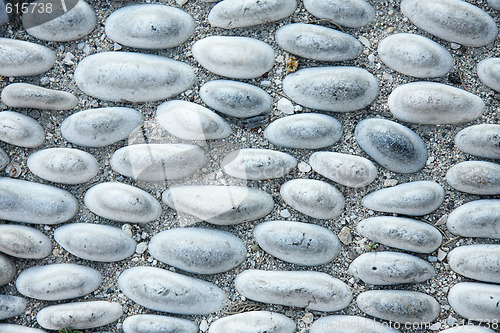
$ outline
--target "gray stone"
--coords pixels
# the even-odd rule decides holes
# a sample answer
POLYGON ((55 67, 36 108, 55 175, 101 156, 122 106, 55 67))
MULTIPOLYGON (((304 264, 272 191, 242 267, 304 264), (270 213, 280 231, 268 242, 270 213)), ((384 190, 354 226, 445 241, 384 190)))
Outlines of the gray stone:
MULTIPOLYGON (((483 60, 478 64, 477 68, 477 72, 480 79, 485 85, 498 92, 500 92, 500 58, 488 58, 483 60)), ((500 0, 499 2, 499 9, 500 7, 500 0)))
POLYGON ((373 290, 361 293, 356 300, 357 305, 360 310, 371 316, 385 320, 400 323, 427 323, 432 322, 439 316, 440 310, 440 304, 432 297, 420 292, 397 290, 373 290))
POLYGON ((4 169, 10 161, 9 156, 1 147, 0 149, 0 171, 4 169))
POLYGON ((337 315, 333 315, 320 318, 312 323, 309 333, 399 333, 401 332, 388 326, 387 324, 378 322, 369 318, 357 316, 337 315))
POLYGON ((494 331, 488 328, 477 326, 468 325, 466 326, 461 326, 450 328, 439 332, 442 333, 494 333, 494 331))
POLYGON ((0 320, 2 320, 10 318, 15 317, 22 314, 27 307, 28 303, 24 298, 16 296, 4 295, 0 295, 0 320))
POLYGON ((271 70, 274 64, 274 51, 269 45, 257 39, 246 37, 222 36, 211 36, 200 40, 195 43, 192 48, 192 54, 199 64, 211 72, 226 77, 240 79, 250 79, 259 77, 271 70))
POLYGON ((194 31, 195 24, 193 18, 185 12, 177 8, 160 4, 138 4, 120 8, 112 13, 106 20, 105 29, 107 37, 116 42, 123 45, 136 48, 149 49, 161 49, 172 48, 180 45, 189 39, 194 31))
POLYGON ((179 186, 171 187, 164 191, 162 196, 163 202, 180 213, 184 213, 192 215, 200 219, 216 225, 229 225, 252 221, 259 219, 269 214, 274 209, 274 202, 272 196, 262 190, 240 186, 192 185, 194 186, 179 186))
POLYGON ((326 115, 313 113, 304 113, 277 119, 267 126, 264 132, 265 136, 273 145, 290 148, 315 149, 324 148, 332 145, 339 141, 343 133, 342 126, 338 120, 332 117, 326 115))
POLYGON ((419 35, 404 33, 400 33, 386 37, 380 42, 377 50, 380 58, 387 66, 403 74, 419 78, 433 78, 445 76, 454 67, 454 61, 448 50, 439 44, 428 38, 419 35))
POLYGON ((286 25, 280 28, 276 32, 276 41, 281 48, 290 53, 308 59, 333 62, 349 60, 357 58, 363 50, 363 46, 357 39, 350 35, 339 31, 322 26, 311 24, 296 23, 286 25))
POLYGON ((367 70, 355 67, 350 67, 339 66, 335 67, 319 67, 302 69, 294 73, 287 75, 283 81, 283 92, 295 102, 303 106, 313 109, 325 111, 340 112, 349 112, 363 109, 372 103, 378 95, 379 89, 377 79, 367 70))
POLYGON ((293 179, 285 183, 281 186, 280 193, 284 201, 293 208, 306 215, 319 219, 332 219, 340 215, 343 210, 345 202, 343 195, 333 186, 323 181, 308 179, 293 179))
POLYGON ((52 182, 67 184, 78 184, 87 182, 97 175, 99 168, 96 158, 92 155, 86 152, 77 149, 69 148, 48 148, 32 154, 28 157, 27 165, 31 172, 39 177, 52 182))
POLYGON ((8 14, 6 10, 6 1, 8 0, 0 0, 0 27, 8 23, 9 22, 9 18, 8 14))
POLYGON ((375 19, 375 10, 367 1, 363 0, 304 0, 304 6, 309 13, 321 19, 327 19, 339 25, 351 28, 359 28, 369 24, 375 19))
POLYGON ((103 279, 101 273, 94 269, 86 266, 64 263, 66 264, 55 264, 31 267, 21 272, 16 281, 16 287, 20 294, 35 299, 53 301, 70 299, 80 297, 89 294, 99 288, 103 279))
POLYGON ((46 331, 40 329, 28 327, 20 325, 12 324, 8 324, 0 323, 0 333, 46 333, 46 331))
POLYGON ((268 332, 291 333, 296 332, 296 326, 293 320, 281 314, 267 311, 251 311, 249 312, 241 313, 221 318, 212 323, 208 332, 211 333, 225 333, 229 332, 234 333, 259 333, 268 332))
POLYGON ((500 194, 500 165, 491 162, 481 161, 465 161, 457 164, 450 168, 446 175, 446 180, 450 186, 459 191, 473 194, 486 195, 496 195, 500 194))
POLYGON ((455 312, 467 319, 484 322, 487 321, 500 321, 500 309, 498 305, 500 300, 500 286, 491 284, 466 282, 462 282, 455 285, 451 288, 448 294, 448 302, 455 312))
POLYGON ((403 0, 401 3, 401 11, 405 15, 418 27, 442 39, 467 46, 478 47, 483 46, 493 41, 496 37, 498 33, 497 27, 495 21, 485 12, 479 8, 464 1, 458 0, 443 0, 439 1, 427 0, 403 0))
POLYGON ((365 219, 358 223, 357 227, 357 232, 362 236, 377 243, 396 248, 418 253, 432 253, 440 247, 442 242, 442 236, 440 231, 433 226, 427 223, 412 219, 399 217, 383 216, 376 217, 365 219))
POLYGON ((126 333, 199 333, 199 328, 195 323, 189 320, 178 318, 157 315, 145 314, 141 314, 128 317, 123 321, 123 332, 126 333))
POLYGON ((352 294, 347 285, 343 282, 325 273, 310 271, 275 271, 253 270, 246 270, 239 274, 235 280, 235 288, 242 296, 255 301, 274 304, 304 308, 311 310, 328 312, 341 310, 348 306, 352 298, 352 294))
POLYGON ((86 223, 72 223, 60 227, 54 230, 54 240, 67 251, 77 257, 88 260, 103 262, 116 262, 127 258, 135 253, 136 246, 136 242, 119 228, 105 225, 86 223))
POLYGON ((104 218, 120 222, 143 223, 154 221, 160 216, 162 209, 159 202, 150 194, 136 187, 126 184, 115 182, 109 182, 107 183, 101 183, 94 186, 87 191, 84 198, 84 202, 88 209, 95 214, 104 218))
POLYGON ((16 258, 33 259, 41 259, 50 255, 52 251, 52 244, 49 238, 39 230, 25 226, 8 224, 0 224, 0 251, 16 258))
POLYGON ((104 108, 81 111, 73 114, 65 119, 61 125, 61 133, 65 139, 74 144, 87 147, 103 147, 125 139, 138 127, 143 123, 143 116, 137 111, 133 109, 120 107, 115 107, 111 108, 104 108))
POLYGON ((135 267, 127 269, 121 274, 118 280, 118 285, 120 289, 124 294, 135 302, 145 307, 156 311, 182 314, 203 315, 215 312, 221 310, 226 304, 227 300, 224 292, 215 285, 208 282, 158 268, 145 266, 143 267, 135 267))
POLYGON ((444 200, 445 192, 443 188, 438 183, 431 181, 416 181, 405 183, 375 191, 367 195, 362 199, 362 203, 366 208, 382 212, 393 213, 414 216, 422 216, 430 213, 437 209, 444 200))
POLYGON ((457 148, 466 153, 481 157, 495 159, 500 159, 500 125, 496 124, 480 124, 467 127, 460 131, 455 138, 455 144, 457 148))
POLYGON ((273 256, 285 261, 298 265, 309 266, 322 265, 330 262, 341 252, 341 245, 339 239, 333 232, 326 228, 317 225, 306 223, 286 221, 268 221, 257 225, 254 229, 254 238, 262 249, 273 256))
POLYGON ((469 122, 476 119, 481 116, 485 109, 485 105, 481 98, 464 90, 455 87, 433 82, 414 82, 412 83, 404 84, 393 90, 388 99, 388 105, 391 112, 397 119, 407 122, 421 124, 455 124, 469 122))
POLYGON ((54 65, 56 58, 54 51, 44 46, 29 42, 7 38, 0 38, 0 76, 31 76, 40 74, 46 72, 54 65))
POLYGON ((455 248, 447 255, 448 261, 451 269, 459 274, 460 274, 469 278, 485 282, 500 283, 500 245, 492 244, 474 244, 476 245, 460 246, 455 248))
POLYGON ((493 9, 500 10, 500 0, 487 0, 488 3, 493 9))
POLYGON ((474 237, 500 239, 500 200, 478 200, 467 203, 455 209, 449 216, 447 220, 447 229, 454 234, 464 237, 474 237))
POLYGON ((16 267, 14 263, 6 256, 2 254, 0 254, 0 286, 3 286, 11 282, 14 278, 16 274, 16 267))
POLYGON ((75 329, 82 329, 93 328, 103 326, 118 320, 123 313, 121 305, 119 303, 103 301, 89 301, 83 302, 70 303, 48 306, 40 310, 37 315, 37 323, 44 328, 51 330, 59 330, 68 327, 75 329))
POLYGON ((177 95, 193 86, 196 80, 195 74, 190 65, 163 56, 126 52, 102 52, 88 56, 78 63, 75 71, 74 78, 79 88, 85 93, 96 98, 118 102, 147 102, 168 99, 177 95))
POLYGON ((35 148, 41 146, 45 139, 45 135, 43 127, 34 119, 20 113, 9 111, 0 112, 0 140, 13 145, 29 148, 35 148))
POLYGON ((273 100, 271 96, 264 90, 256 86, 246 83, 227 80, 215 80, 206 82, 200 89, 199 94, 204 103, 215 110, 232 117, 243 118, 247 118, 267 113, 272 109, 273 100))
POLYGON ((68 221, 74 217, 78 211, 78 203, 75 197, 70 193, 62 189, 47 185, 15 179, 0 177, 0 196, 2 200, 0 204, 0 219, 18 222, 38 224, 58 224, 68 221))
POLYGON ((1 95, 2 102, 9 107, 24 108, 30 108, 50 110, 69 110, 75 108, 78 104, 78 99, 72 94, 68 92, 49 89, 34 85, 25 83, 14 83, 8 85, 2 90, 1 95))
POLYGON ((152 182, 185 178, 197 171, 206 163, 206 157, 204 151, 198 146, 186 144, 137 144, 118 149, 112 156, 110 160, 110 164, 113 170, 127 177, 134 178, 135 180, 152 182))
POLYGON ((226 138, 231 134, 231 129, 228 123, 222 118, 214 112, 198 104, 180 100, 176 100, 166 102, 160 105, 157 110, 157 119, 158 123, 174 136, 183 140, 210 140, 226 138))
POLYGON ((202 228, 177 228, 164 231, 157 234, 151 238, 148 249, 150 254, 156 259, 169 265, 176 267, 185 271, 197 274, 215 274, 228 271, 239 265, 245 260, 247 252, 246 247, 241 239, 228 232, 214 229, 202 228))
POLYGON ((314 171, 329 179, 334 181, 342 185, 350 187, 358 188, 366 186, 374 181, 377 176, 377 169, 371 161, 365 158, 353 155, 331 152, 317 152, 312 154, 309 160, 309 163, 314 171))

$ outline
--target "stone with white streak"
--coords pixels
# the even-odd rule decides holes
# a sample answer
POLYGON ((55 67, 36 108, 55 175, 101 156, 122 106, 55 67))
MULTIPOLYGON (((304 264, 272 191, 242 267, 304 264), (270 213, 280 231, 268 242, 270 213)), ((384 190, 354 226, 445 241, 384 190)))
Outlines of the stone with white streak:
POLYGON ((496 195, 500 194, 500 165, 491 162, 481 161, 465 161, 455 165, 449 169, 446 175, 446 180, 450 186, 459 191, 473 194, 486 195, 496 195))
POLYGON ((31 76, 41 74, 49 70, 54 65, 56 58, 55 52, 44 46, 29 42, 8 38, 0 38, 0 76, 31 76))
POLYGON ((0 251, 16 258, 31 259, 41 259, 50 255, 52 251, 52 244, 49 238, 39 230, 27 226, 8 224, 0 224, 0 251))
POLYGON ((294 333, 296 328, 295 322, 291 319, 281 314, 267 311, 251 311, 247 312, 236 314, 219 319, 212 323, 209 329, 208 333, 225 333, 229 332, 234 333, 260 333, 269 332, 290 333, 294 333))
POLYGON ((0 112, 0 140, 13 145, 29 148, 35 148, 41 146, 45 140, 45 133, 43 128, 35 119, 20 113, 9 111, 0 112))
POLYGON ((10 107, 21 108, 31 108, 49 110, 69 110, 75 108, 78 103, 78 99, 73 94, 68 92, 49 89, 34 85, 25 83, 13 83, 4 88, 1 93, 1 99, 4 104, 10 107))
POLYGON ((321 19, 327 19, 339 25, 351 28, 359 28, 369 24, 375 19, 375 10, 367 1, 363 0, 304 0, 304 6, 308 12, 321 19))
POLYGON ((199 328, 195 323, 189 320, 179 318, 147 314, 140 314, 127 317, 123 322, 123 333, 199 333, 199 328))

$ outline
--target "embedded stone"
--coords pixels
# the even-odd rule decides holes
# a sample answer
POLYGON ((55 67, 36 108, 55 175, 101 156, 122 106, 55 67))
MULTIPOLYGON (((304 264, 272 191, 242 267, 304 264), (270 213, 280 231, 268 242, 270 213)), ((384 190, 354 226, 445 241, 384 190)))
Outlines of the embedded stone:
POLYGON ((45 139, 45 133, 43 128, 35 119, 17 112, 8 111, 0 112, 0 140, 13 145, 29 148, 35 148, 41 146, 45 139))
POLYGON ((228 80, 215 80, 206 82, 200 89, 199 94, 202 101, 210 107, 228 116, 239 118, 247 118, 267 113, 271 110, 273 103, 272 97, 264 90, 256 86, 246 83, 228 80))
POLYGON ((74 223, 64 225, 54 230, 54 240, 67 251, 77 257, 88 260, 103 262, 116 262, 127 258, 135 253, 136 246, 136 242, 119 228, 105 225, 86 223, 74 223))
POLYGON ((363 49, 362 45, 357 39, 350 35, 339 31, 322 26, 311 24, 295 23, 283 26, 276 31, 276 42, 281 48, 290 53, 308 59, 333 62, 349 60, 357 58, 361 53, 363 49))
POLYGON ((186 144, 137 144, 121 148, 114 152, 110 160, 110 164, 113 170, 127 177, 134 178, 135 180, 152 182, 185 178, 202 168, 206 161, 206 157, 204 151, 198 146, 186 144))
POLYGON ((469 122, 476 119, 481 116, 485 109, 485 105, 481 98, 464 90, 455 87, 433 82, 414 82, 412 83, 404 84, 393 90, 388 99, 388 105, 391 112, 397 119, 407 122, 421 124, 455 124, 469 122))
POLYGON ((120 222, 141 223, 147 223, 155 220, 160 216, 162 209, 158 201, 150 194, 136 187, 126 184, 115 182, 110 182, 106 183, 101 183, 94 186, 87 191, 84 198, 84 202, 88 209, 95 214, 104 218, 120 222))
MULTIPOLYGON (((28 303, 24 298, 16 296, 4 295, 0 295, 0 320, 2 320, 10 318, 15 317, 23 313, 26 308, 28 303)), ((1 333, 1 328, 0 331, 1 333)))
POLYGON ((459 0, 444 0, 440 1, 426 0, 403 0, 401 3, 401 10, 403 14, 409 18, 411 22, 421 29, 442 39, 467 46, 476 47, 483 46, 491 42, 496 38, 498 31, 495 21, 483 10, 469 3, 459 0))
POLYGON ((268 125, 264 132, 264 134, 268 141, 275 145, 288 148, 315 149, 324 148, 332 145, 339 141, 343 133, 342 126, 339 121, 332 117, 326 115, 313 113, 304 113, 302 114, 292 115, 277 119, 268 125))
POLYGON ((128 317, 123 321, 123 332, 126 333, 174 333, 178 332, 187 333, 199 333, 199 328, 195 323, 189 320, 179 318, 147 314, 141 314, 128 317))
POLYGON ((241 239, 228 232, 214 229, 202 228, 177 228, 164 231, 157 234, 151 238, 148 249, 150 254, 156 259, 169 265, 196 274, 215 274, 228 271, 239 265, 245 260, 247 252, 246 247, 241 239))
POLYGON ((8 155, 1 147, 0 150, 0 171, 4 169, 6 167, 10 160, 8 155))
POLYGON ((87 182, 97 175, 99 168, 96 158, 92 155, 86 152, 77 149, 69 148, 48 148, 32 154, 28 157, 27 165, 31 172, 41 178, 54 182, 66 184, 78 184, 87 182))
POLYGON ((0 219, 24 223, 43 224, 58 224, 68 221, 74 217, 78 210, 78 203, 75 197, 70 193, 65 190, 48 185, 31 182, 10 178, 0 177, 0 196, 2 200, 0 204, 0 219))
POLYGON ((457 133, 455 140, 455 144, 457 148, 464 152, 475 156, 493 159, 500 159, 500 125, 494 124, 480 124, 467 127, 457 133))
POLYGON ((236 333, 246 333, 269 332, 292 333, 296 331, 296 325, 293 320, 281 314, 267 311, 250 311, 221 318, 213 322, 210 327, 208 333, 225 333, 229 332, 236 333))
POLYGON ((94 269, 83 265, 69 264, 55 264, 31 267, 21 272, 16 281, 16 287, 20 294, 35 299, 52 301, 72 299, 86 295, 98 289, 101 284, 103 279, 101 273, 94 269))
POLYGON ((246 37, 222 36, 211 36, 200 40, 195 43, 192 48, 192 53, 195 59, 205 68, 215 74, 231 78, 242 79, 250 79, 259 77, 271 70, 274 64, 274 51, 269 45, 257 39, 246 37))
POLYGON ((50 255, 52 251, 52 244, 49 238, 39 230, 27 226, 7 224, 0 224, 0 251, 16 258, 33 259, 41 259, 50 255))
POLYGON ((304 0, 304 6, 309 13, 321 19, 327 19, 339 25, 351 28, 359 28, 369 24, 375 19, 375 10, 367 1, 363 0, 304 0))
POLYGON ((3 286, 11 282, 14 278, 16 274, 16 267, 14 263, 6 256, 2 254, 0 254, 0 286, 3 286))
POLYGON ((147 102, 168 99, 185 91, 194 85, 196 78, 194 71, 189 65, 163 56, 128 52, 102 52, 88 56, 78 63, 75 71, 74 78, 79 88, 85 93, 96 98, 118 102, 147 102))
POLYGON ((4 104, 10 107, 23 108, 30 108, 50 110, 69 110, 75 108, 78 103, 78 99, 73 94, 63 91, 53 90, 30 84, 24 83, 13 83, 4 88, 1 93, 1 99, 4 104))
POLYGON ((447 256, 450 268, 457 273, 472 279, 487 282, 500 283, 500 245, 490 244, 474 244, 476 245, 459 246, 452 250, 447 256))
MULTIPOLYGON (((483 60, 478 64, 477 69, 478 76, 483 83, 484 84, 494 90, 500 93, 500 58, 488 58, 483 60)), ((498 3, 500 11, 500 0, 498 3)))
POLYGON ((500 320, 500 309, 498 305, 500 300, 500 286, 491 284, 467 282, 462 282, 453 286, 448 293, 448 302, 455 312, 464 318, 476 321, 496 321, 500 320))
POLYGON ((272 196, 262 190, 240 186, 192 185, 194 186, 179 186, 171 187, 164 191, 162 197, 163 202, 180 213, 184 213, 192 215, 200 219, 216 225, 229 225, 252 221, 259 219, 269 214, 274 209, 274 202, 272 196))
POLYGON ((130 268, 125 270, 118 279, 118 285, 123 294, 138 304, 150 309, 157 311, 179 314, 204 315, 218 311, 226 305, 227 300, 225 294, 220 288, 213 284, 202 280, 190 277, 159 268, 142 266, 130 268))
POLYGON ((432 253, 440 247, 442 242, 442 236, 440 231, 430 224, 416 220, 407 218, 387 216, 376 217, 365 219, 358 223, 356 228, 358 233, 362 236, 377 243, 383 244, 391 247, 418 253, 432 253))
POLYGON ((478 200, 466 203, 452 211, 447 220, 447 229, 452 233, 464 237, 474 237, 500 239, 500 200, 491 199, 493 200, 478 200))
POLYGON ((488 3, 493 9, 500 10, 500 0, 487 0, 488 3))
POLYGON ((172 48, 181 45, 190 38, 194 31, 195 24, 193 18, 184 11, 177 8, 160 4, 138 4, 120 8, 112 13, 107 19, 105 25, 105 32, 108 38, 122 45, 136 48, 149 49, 161 49, 172 48))
POLYGON ((425 143, 419 135, 407 127, 392 121, 384 119, 371 118, 360 121, 355 129, 355 137, 358 144, 364 151, 380 165, 391 171, 401 173, 415 173, 422 169, 426 164, 428 153, 425 143))
POLYGON ((294 264, 306 266, 312 266, 325 264, 330 262, 341 252, 341 245, 339 239, 333 232, 326 228, 317 225, 306 223, 287 221, 269 221, 258 224, 254 229, 254 238, 262 249, 277 258, 294 264))
POLYGON ((323 181, 308 179, 294 179, 284 183, 281 187, 280 193, 284 201, 293 208, 306 215, 319 219, 332 219, 340 215, 343 210, 345 201, 343 195, 333 186, 323 181))
POLYGON ((0 38, 0 76, 31 76, 41 74, 49 70, 54 65, 56 58, 54 51, 44 46, 29 42, 7 38, 0 38))
POLYGON ((336 67, 319 67, 302 69, 294 73, 287 75, 283 81, 283 92, 295 102, 305 107, 318 110, 337 112, 349 112, 363 109, 372 103, 378 95, 379 89, 377 80, 371 73, 364 69, 353 67, 338 66, 336 67))
POLYGON ((494 333, 494 331, 485 327, 468 325, 466 326, 459 326, 440 331, 440 333, 490 333, 494 333))
POLYGON ((166 102, 160 105, 157 110, 157 122, 171 134, 176 137, 185 140, 210 140, 226 138, 231 134, 231 129, 228 123, 221 117, 214 112, 198 104, 180 100, 176 100, 166 102))
POLYGON ((114 107, 110 108, 102 108, 82 111, 72 114, 63 121, 61 125, 61 133, 64 138, 70 142, 77 145, 87 147, 102 147, 113 144, 121 140, 127 139, 134 129, 140 126, 143 122, 143 116, 137 111, 133 109, 120 107, 114 107))
POLYGON ((441 185, 433 181, 414 181, 375 191, 365 196, 362 200, 363 206, 369 209, 382 212, 400 214, 414 216, 422 216, 430 213, 437 209, 444 200, 445 192, 441 185))
POLYGON ((481 161, 467 161, 456 164, 447 171, 446 178, 447 181, 450 186, 459 191, 473 194, 486 195, 496 195, 500 194, 500 165, 491 162, 481 161))
POLYGON ((239 274, 235 280, 235 288, 241 295, 249 299, 260 302, 267 303, 304 308, 311 310, 328 312, 341 310, 348 306, 352 298, 352 294, 347 285, 342 281, 324 273, 312 271, 275 271, 253 270, 246 270, 239 274))
POLYGON ((10 324, 0 323, 0 333, 46 333, 46 331, 39 329, 23 326, 22 325, 10 324))
POLYGON ((322 317, 313 322, 310 328, 310 333, 331 333, 335 332, 342 333, 400 333, 400 331, 392 328, 386 324, 365 317, 341 315, 330 316, 322 317), (345 328, 345 330, 338 331, 337 329, 345 328))

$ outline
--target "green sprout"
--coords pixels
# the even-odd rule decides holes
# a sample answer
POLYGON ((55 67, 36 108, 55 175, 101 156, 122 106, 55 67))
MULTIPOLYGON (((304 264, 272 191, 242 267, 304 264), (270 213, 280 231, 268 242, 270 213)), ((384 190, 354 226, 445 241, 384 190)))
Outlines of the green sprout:
POLYGON ((82 331, 78 331, 74 330, 76 331, 71 330, 69 327, 65 327, 67 328, 64 328, 60 330, 59 329, 59 333, 83 333, 82 331))
POLYGON ((377 245, 377 243, 373 241, 371 241, 366 247, 367 250, 370 251, 374 249, 377 245))

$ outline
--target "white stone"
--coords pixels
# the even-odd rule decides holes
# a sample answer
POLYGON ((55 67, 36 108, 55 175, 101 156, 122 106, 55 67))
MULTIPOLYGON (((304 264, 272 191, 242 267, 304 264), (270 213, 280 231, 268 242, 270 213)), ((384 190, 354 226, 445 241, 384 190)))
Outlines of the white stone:
POLYGON ((123 322, 123 333, 194 333, 198 333, 198 326, 193 322, 189 320, 178 318, 157 315, 145 314, 140 314, 128 317, 123 322))
POLYGON ((14 263, 6 256, 2 254, 0 254, 0 286, 3 286, 9 283, 15 278, 16 274, 16 267, 14 263))
POLYGON ((75 108, 78 103, 78 99, 73 94, 68 92, 49 89, 34 85, 25 83, 13 83, 4 88, 1 93, 1 99, 4 104, 10 107, 21 108, 30 108, 50 110, 69 110, 75 108))
POLYGON ((313 322, 310 329, 309 333, 399 333, 401 332, 390 327, 385 323, 381 323, 377 321, 365 317, 341 315, 335 315, 323 317, 313 322), (345 328, 345 330, 338 331, 338 328, 345 328))
POLYGON ((20 113, 9 111, 0 112, 0 140, 13 145, 29 148, 35 148, 41 146, 45 139, 45 135, 43 127, 34 119, 20 113))
MULTIPOLYGON (((500 93, 500 58, 488 58, 483 60, 478 64, 477 69, 478 76, 483 83, 484 84, 494 90, 500 93)), ((499 9, 500 7, 500 0, 499 2, 499 9)))
POLYGON ((310 165, 305 162, 299 162, 297 166, 297 168, 300 172, 305 173, 307 173, 311 171, 312 169, 310 165))
POLYGON ((304 6, 308 12, 321 19, 325 19, 330 20, 336 24, 352 28, 359 28, 369 24, 375 19, 375 10, 367 1, 363 0, 304 0, 304 6))
POLYGON ((46 331, 40 329, 23 326, 22 325, 10 324, 0 323, 0 333, 46 333, 46 331))
POLYGON ((457 148, 464 152, 475 156, 493 159, 500 159, 500 147, 499 143, 500 133, 500 125, 496 124, 480 124, 467 127, 460 131, 455 137, 455 144, 457 148))
POLYGON ((0 224, 0 251, 4 253, 17 258, 32 259, 41 259, 50 255, 52 251, 52 244, 49 238, 39 230, 27 226, 7 224, 0 224))
POLYGON ((484 322, 487 321, 500 321, 500 309, 498 305, 500 298, 500 286, 492 284, 465 282, 454 285, 448 293, 448 302, 455 312, 461 316, 467 319, 484 322))
POLYGON ((7 38, 0 38, 0 76, 31 76, 41 74, 49 70, 54 65, 56 58, 54 51, 44 46, 29 42, 7 38))
POLYGON ((294 113, 294 108, 293 104, 289 100, 285 98, 281 98, 277 103, 276 106, 278 110, 279 111, 285 114, 290 115, 294 113))
POLYGON ((474 237, 500 239, 500 200, 496 199, 490 200, 478 200, 466 203, 452 211, 447 220, 447 229, 454 234, 464 237, 474 237))
POLYGON ((0 295, 0 320, 2 320, 18 316, 22 314, 25 310, 28 304, 28 303, 24 298, 16 296, 4 295, 0 295))
POLYGON ((459 191, 467 193, 483 195, 496 195, 500 194, 500 165, 491 162, 481 161, 465 161, 457 164, 450 168, 446 175, 446 180, 450 186, 459 191))
POLYGON ((493 9, 500 10, 500 1, 498 0, 487 0, 488 3, 493 9))
POLYGON ((459 246, 452 250, 447 256, 449 265, 452 270, 460 274, 469 278, 485 282, 500 283, 500 245, 494 244, 474 244, 476 245, 459 246))
POLYGON ((208 332, 211 333, 255 333, 268 332, 291 333, 296 332, 296 325, 293 320, 281 314, 267 311, 250 311, 221 318, 212 323, 208 332))

